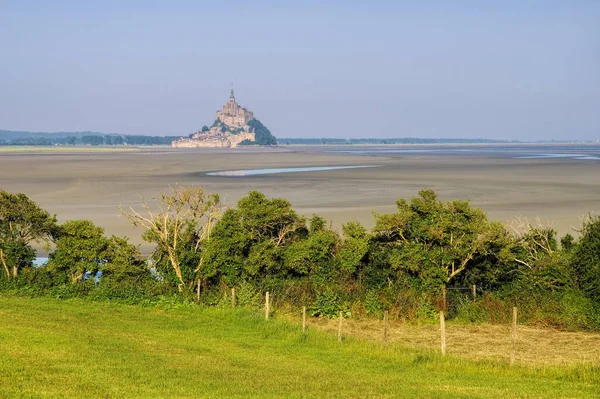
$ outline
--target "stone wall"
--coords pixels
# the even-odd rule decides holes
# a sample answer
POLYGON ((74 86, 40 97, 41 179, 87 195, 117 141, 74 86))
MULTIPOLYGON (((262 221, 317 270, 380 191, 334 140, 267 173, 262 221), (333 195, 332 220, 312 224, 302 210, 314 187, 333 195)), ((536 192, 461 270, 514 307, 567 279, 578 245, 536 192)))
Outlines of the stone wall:
POLYGON ((239 143, 247 139, 251 141, 255 141, 255 133, 241 133, 236 135, 228 134, 220 138, 209 138, 204 140, 196 139, 190 139, 186 138, 175 141, 172 142, 172 147, 177 148, 232 148, 237 147, 239 143))
POLYGON ((231 142, 231 147, 236 147, 240 144, 239 143, 247 139, 251 141, 255 141, 255 133, 242 133, 235 135, 231 135, 229 138, 230 144, 231 142))
POLYGON ((231 143, 227 140, 208 140, 202 141, 198 140, 184 139, 185 140, 172 141, 172 148, 229 148, 231 143))

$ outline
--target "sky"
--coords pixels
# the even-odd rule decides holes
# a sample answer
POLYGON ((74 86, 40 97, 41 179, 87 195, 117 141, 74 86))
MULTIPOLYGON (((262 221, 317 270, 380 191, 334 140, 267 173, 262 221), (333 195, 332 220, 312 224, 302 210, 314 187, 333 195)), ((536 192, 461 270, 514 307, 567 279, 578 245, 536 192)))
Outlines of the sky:
POLYGON ((312 1, 291 2, 259 0, 251 1, 60 1, 0 0, 0 129, 31 131, 78 131, 162 135, 187 135, 212 122, 228 96, 232 79, 238 103, 250 110, 278 137, 390 138, 395 137, 449 138, 481 138, 519 140, 600 140, 600 1, 484 1, 312 1))

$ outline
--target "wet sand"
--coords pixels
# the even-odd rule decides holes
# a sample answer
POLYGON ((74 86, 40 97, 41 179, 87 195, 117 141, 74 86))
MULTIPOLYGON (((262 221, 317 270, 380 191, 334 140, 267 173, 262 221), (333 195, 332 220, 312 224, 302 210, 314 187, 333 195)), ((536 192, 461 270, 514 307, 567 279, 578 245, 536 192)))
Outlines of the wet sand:
POLYGON ((226 203, 233 204, 250 190, 260 190, 267 195, 287 198, 297 211, 308 216, 317 213, 332 221, 334 228, 353 219, 371 227, 373 222, 372 212, 394 212, 396 199, 414 197, 421 188, 433 188, 443 200, 466 199, 486 211, 491 219, 507 222, 518 216, 526 216, 532 221, 537 217, 550 224, 562 235, 580 226, 580 217, 588 212, 600 214, 600 162, 568 159, 513 159, 508 157, 483 155, 457 156, 438 156, 429 154, 362 155, 324 152, 318 147, 283 147, 278 149, 186 150, 163 148, 144 148, 134 151, 74 153, 54 152, 0 153, 0 188, 8 191, 25 193, 50 212, 56 213, 60 221, 72 219, 89 219, 106 229, 106 233, 129 237, 147 253, 152 248, 140 240, 141 231, 130 226, 120 214, 118 207, 138 206, 142 197, 149 200, 170 184, 199 185, 212 192, 218 192, 226 203), (277 174, 240 177, 206 176, 207 172, 242 169, 352 165, 379 165, 375 167, 277 174))

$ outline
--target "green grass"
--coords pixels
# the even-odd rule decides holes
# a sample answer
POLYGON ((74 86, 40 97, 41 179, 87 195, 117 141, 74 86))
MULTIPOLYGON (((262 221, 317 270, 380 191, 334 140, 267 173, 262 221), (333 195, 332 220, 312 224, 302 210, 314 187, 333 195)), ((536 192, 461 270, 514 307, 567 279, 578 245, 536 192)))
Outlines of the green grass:
POLYGON ((600 390, 600 369, 596 367, 542 368, 510 367, 504 363, 478 362, 450 357, 443 359, 436 354, 409 349, 396 345, 385 347, 381 344, 349 339, 340 344, 334 336, 313 329, 303 336, 298 325, 279 320, 265 321, 260 314, 245 310, 189 307, 171 309, 145 308, 105 302, 97 303, 81 300, 32 299, 0 296, 0 398, 125 398, 316 397, 436 398, 517 397, 551 398, 556 397, 597 397, 600 390))

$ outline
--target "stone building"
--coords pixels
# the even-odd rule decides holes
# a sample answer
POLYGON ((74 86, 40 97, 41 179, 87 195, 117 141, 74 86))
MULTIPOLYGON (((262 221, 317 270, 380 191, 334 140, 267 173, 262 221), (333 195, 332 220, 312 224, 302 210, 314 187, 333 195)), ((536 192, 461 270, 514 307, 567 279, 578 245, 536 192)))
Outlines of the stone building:
POLYGON ((208 131, 198 131, 188 137, 183 137, 178 140, 172 142, 172 147, 181 148, 189 148, 212 147, 222 148, 237 147, 239 143, 245 140, 255 141, 255 134, 252 129, 248 124, 254 117, 253 113, 242 107, 235 100, 234 91, 232 86, 228 101, 223 105, 222 109, 216 112, 216 119, 214 124, 210 127, 208 131))
POLYGON ((249 121, 253 119, 254 117, 253 113, 244 108, 237 104, 235 100, 234 91, 233 86, 230 92, 230 96, 228 101, 224 104, 223 109, 216 112, 216 118, 220 120, 225 124, 233 128, 240 128, 246 125, 249 121))

